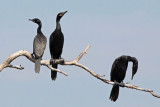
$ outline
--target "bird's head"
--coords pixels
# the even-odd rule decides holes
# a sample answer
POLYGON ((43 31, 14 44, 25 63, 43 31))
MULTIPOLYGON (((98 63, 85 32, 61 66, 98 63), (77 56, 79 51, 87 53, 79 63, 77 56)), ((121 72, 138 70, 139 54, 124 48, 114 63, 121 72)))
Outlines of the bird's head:
POLYGON ((32 19, 30 19, 28 20, 38 24, 39 26, 41 23, 40 19, 36 18, 32 19))
POLYGON ((136 58, 134 57, 132 57, 133 64, 132 71, 132 80, 133 78, 133 77, 136 73, 138 69, 138 62, 136 58))
POLYGON ((58 21, 62 18, 65 13, 67 13, 67 11, 63 12, 60 12, 57 16, 57 21, 58 21))

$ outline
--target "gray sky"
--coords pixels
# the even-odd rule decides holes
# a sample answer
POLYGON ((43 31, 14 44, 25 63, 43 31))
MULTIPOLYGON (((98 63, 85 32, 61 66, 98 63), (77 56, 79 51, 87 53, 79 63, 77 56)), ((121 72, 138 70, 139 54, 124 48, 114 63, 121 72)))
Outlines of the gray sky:
MULTIPOLYGON (((42 22, 42 30, 48 39, 47 45, 43 59, 50 59, 49 46, 48 46, 50 34, 54 31, 56 24, 55 20, 58 13, 67 10, 68 12, 61 20, 61 25, 64 36, 65 37, 64 46, 62 57, 68 60, 72 60, 78 56, 85 48, 88 44, 92 46, 84 57, 79 61, 100 75, 106 74, 106 79, 110 79, 110 71, 114 59, 122 55, 130 55, 136 57, 139 62, 139 69, 132 82, 131 79, 131 73, 132 63, 129 64, 126 77, 124 82, 129 82, 140 87, 148 89, 153 89, 155 93, 160 94, 159 76, 160 74, 159 68, 160 50, 158 49, 160 38, 160 0, 100 0, 102 1, 84 0, 78 1, 72 0, 68 1, 64 0, 33 0, 22 1, 20 0, 0 0, 0 10, 1 14, 0 27, 0 46, 1 50, 0 55, 0 63, 2 63, 8 56, 17 51, 24 49, 32 53, 33 41, 34 37, 36 34, 37 25, 27 20, 30 18, 39 18, 42 22)), ((70 77, 66 77, 59 73, 56 81, 52 81, 50 77, 50 70, 42 65, 40 74, 35 74, 34 69, 34 64, 29 61, 24 57, 19 57, 11 64, 20 65, 26 67, 22 71, 15 69, 8 68, 3 70, 0 74, 0 107, 51 107, 55 106, 62 107, 105 107, 110 106, 115 107, 119 106, 124 107, 136 107, 134 106, 156 107, 160 104, 160 100, 147 93, 125 88, 120 88, 120 94, 118 99, 115 104, 109 100, 109 97, 112 86, 104 83, 91 76, 88 72, 80 68, 72 66, 59 66, 59 69, 68 73, 70 77)))

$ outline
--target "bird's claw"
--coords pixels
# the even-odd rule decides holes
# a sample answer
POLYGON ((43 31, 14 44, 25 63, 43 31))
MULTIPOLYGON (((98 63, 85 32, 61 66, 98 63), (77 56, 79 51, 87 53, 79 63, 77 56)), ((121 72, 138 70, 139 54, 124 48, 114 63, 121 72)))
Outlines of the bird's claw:
POLYGON ((120 84, 122 85, 120 86, 125 87, 125 84, 123 83, 120 84))
POLYGON ((125 85, 122 81, 122 83, 119 83, 115 81, 114 80, 114 84, 117 85, 122 86, 120 87, 125 87, 125 85))
POLYGON ((31 55, 34 60, 35 58, 35 57, 33 53, 31 55))
POLYGON ((65 58, 64 60, 64 58, 60 58, 60 63, 64 63, 65 58))
POLYGON ((55 60, 56 59, 51 58, 50 61, 50 65, 54 64, 55 60))

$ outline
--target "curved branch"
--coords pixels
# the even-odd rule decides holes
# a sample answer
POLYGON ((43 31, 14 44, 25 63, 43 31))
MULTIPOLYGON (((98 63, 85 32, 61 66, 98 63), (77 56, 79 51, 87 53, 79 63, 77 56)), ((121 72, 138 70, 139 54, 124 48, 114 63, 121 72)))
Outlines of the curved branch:
POLYGON ((88 72, 93 76, 102 81, 105 83, 110 84, 112 85, 117 84, 121 87, 124 87, 137 90, 151 93, 154 97, 160 98, 160 96, 155 94, 154 92, 153 94, 153 90, 149 90, 141 88, 138 87, 138 86, 126 84, 118 83, 116 81, 116 83, 103 78, 104 77, 97 74, 87 67, 82 64, 79 64, 78 62, 82 57, 85 53, 86 55, 86 52, 90 46, 91 45, 87 46, 87 48, 73 61, 65 61, 64 64, 61 65, 74 65, 82 68, 88 72))
MULTIPOLYGON (((21 70, 25 68, 21 66, 11 65, 10 63, 17 58, 21 56, 24 56, 32 62, 35 63, 35 59, 31 57, 33 56, 27 51, 25 50, 21 50, 9 56, 0 66, 0 72, 5 68, 9 67, 14 68, 20 69, 21 70)), ((66 75, 64 76, 69 76, 64 72, 63 72, 58 69, 56 69, 51 66, 50 65, 50 60, 41 60, 41 65, 47 66, 49 69, 54 70, 60 73, 66 75)), ((57 63, 62 62, 61 59, 58 59, 55 61, 53 61, 57 63)))
MULTIPOLYGON (((121 87, 124 87, 137 90, 146 92, 150 93, 155 97, 160 98, 160 96, 155 94, 154 92, 153 94, 153 90, 149 90, 141 88, 138 87, 138 86, 126 84, 118 83, 113 82, 103 78, 104 77, 97 74, 87 67, 82 64, 79 64, 78 61, 82 58, 85 53, 86 55, 87 50, 92 46, 88 45, 86 48, 75 60, 71 61, 64 61, 64 59, 57 59, 53 61, 55 64, 68 65, 72 65, 77 66, 82 68, 88 72, 93 76, 102 81, 105 83, 112 85, 117 84, 121 87)), ((35 61, 32 57, 30 53, 25 50, 20 50, 22 51, 19 51, 13 54, 6 59, 0 66, 0 73, 4 68, 8 67, 20 69, 23 69, 23 67, 19 66, 14 66, 9 64, 13 61, 13 60, 20 56, 24 56, 34 63, 35 61)), ((56 71, 65 75, 65 76, 69 76, 67 74, 57 69, 53 68, 50 64, 50 60, 41 60, 41 65, 47 66, 48 68, 52 70, 56 70, 56 71)))
POLYGON ((121 87, 124 87, 137 90, 151 93, 154 97, 160 98, 160 96, 155 94, 153 91, 154 90, 151 90, 140 88, 137 86, 127 84, 117 83, 116 81, 116 83, 105 79, 101 76, 97 74, 88 68, 81 64, 77 63, 75 63, 75 65, 84 69, 90 73, 91 75, 104 82, 108 84, 115 85, 113 84, 117 84, 121 87))
POLYGON ((6 67, 15 68, 21 70, 25 68, 23 67, 20 65, 21 66, 16 65, 12 65, 10 64, 6 67))

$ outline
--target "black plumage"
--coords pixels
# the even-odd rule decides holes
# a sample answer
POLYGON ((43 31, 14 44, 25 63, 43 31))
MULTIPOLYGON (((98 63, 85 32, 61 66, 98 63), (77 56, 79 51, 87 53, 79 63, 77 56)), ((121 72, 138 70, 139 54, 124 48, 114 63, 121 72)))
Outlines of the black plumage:
MULTIPOLYGON (((51 34, 50 39, 49 47, 50 49, 51 59, 57 59, 61 58, 62 50, 63 50, 64 38, 62 31, 61 32, 60 20, 62 17, 67 11, 63 12, 62 12, 57 15, 56 22, 56 27, 55 31, 51 34)), ((56 71, 52 71, 51 69, 51 76, 52 80, 55 80, 57 76, 57 72, 56 71)), ((57 68, 58 66, 57 64, 53 64, 53 61, 51 64, 53 68, 57 68)))
POLYGON ((37 33, 37 34, 34 39, 33 44, 33 54, 32 54, 35 59, 35 72, 38 73, 40 72, 40 62, 42 58, 46 45, 47 41, 46 37, 44 35, 41 30, 42 26, 42 24, 40 20, 36 18, 32 19, 28 19, 31 21, 37 24, 38 24, 37 33))
MULTIPOLYGON (((122 84, 125 77, 128 65, 128 62, 131 62, 129 61, 133 62, 132 73, 132 80, 133 78, 133 77, 137 71, 138 67, 138 62, 136 58, 134 57, 122 55, 122 56, 119 57, 115 59, 114 63, 113 63, 110 75, 111 76, 110 80, 111 78, 111 81, 121 83, 122 81, 122 84)), ((119 86, 115 84, 114 84, 110 94, 110 98, 112 102, 113 101, 115 102, 117 99, 119 95, 119 86)))

